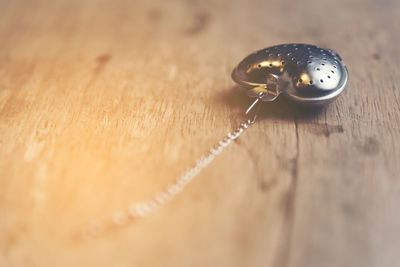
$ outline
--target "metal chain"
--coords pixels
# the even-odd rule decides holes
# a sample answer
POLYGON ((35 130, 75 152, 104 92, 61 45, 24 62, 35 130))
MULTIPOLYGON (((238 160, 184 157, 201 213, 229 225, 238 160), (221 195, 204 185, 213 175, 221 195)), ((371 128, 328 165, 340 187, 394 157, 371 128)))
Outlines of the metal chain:
POLYGON ((184 172, 176 179, 174 183, 167 186, 165 190, 157 193, 155 195, 152 199, 145 201, 131 204, 127 211, 123 212, 118 212, 113 215, 110 222, 100 221, 93 221, 82 233, 83 237, 96 237, 103 233, 110 228, 121 227, 127 224, 130 220, 134 220, 149 215, 165 205, 184 189, 186 185, 190 182, 224 150, 228 146, 243 133, 243 131, 250 127, 255 121, 256 116, 254 116, 253 120, 248 119, 242 122, 236 130, 230 133, 209 150, 209 151, 206 155, 199 158, 195 165, 184 172))

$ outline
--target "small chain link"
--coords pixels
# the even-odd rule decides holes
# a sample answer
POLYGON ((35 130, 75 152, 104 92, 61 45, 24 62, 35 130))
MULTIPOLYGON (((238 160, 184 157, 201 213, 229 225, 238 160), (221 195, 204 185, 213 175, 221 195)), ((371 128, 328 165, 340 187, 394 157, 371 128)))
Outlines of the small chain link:
POLYGON ((112 217, 111 222, 97 221, 92 222, 88 227, 84 229, 82 235, 85 237, 95 237, 105 232, 107 229, 115 227, 121 227, 127 224, 131 220, 146 216, 154 212, 165 205, 184 189, 186 185, 190 182, 224 150, 230 143, 236 139, 248 128, 255 122, 255 118, 252 120, 244 120, 235 131, 229 133, 213 147, 209 151, 206 155, 198 159, 194 167, 190 168, 184 172, 171 184, 163 191, 156 193, 152 199, 145 201, 131 204, 126 212, 116 212, 112 217))

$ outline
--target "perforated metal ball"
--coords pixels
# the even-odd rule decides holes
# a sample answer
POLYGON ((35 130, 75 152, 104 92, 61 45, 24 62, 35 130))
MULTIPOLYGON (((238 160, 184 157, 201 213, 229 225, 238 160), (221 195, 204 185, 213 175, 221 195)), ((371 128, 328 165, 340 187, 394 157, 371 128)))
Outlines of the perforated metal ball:
POLYGON ((267 101, 273 100, 281 93, 293 100, 301 103, 315 105, 323 105, 335 99, 344 89, 348 82, 348 71, 343 61, 337 53, 331 50, 317 47, 318 46, 303 44, 284 44, 262 49, 244 58, 232 72, 232 77, 234 81, 248 89, 248 95, 253 96, 259 96, 260 92, 264 92, 262 100, 267 101))

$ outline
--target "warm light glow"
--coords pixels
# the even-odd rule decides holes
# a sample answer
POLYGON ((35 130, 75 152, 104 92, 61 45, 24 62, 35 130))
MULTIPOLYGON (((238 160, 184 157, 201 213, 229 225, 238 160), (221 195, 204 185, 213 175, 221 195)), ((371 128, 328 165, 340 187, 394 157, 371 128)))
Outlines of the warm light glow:
POLYGON ((268 92, 266 88, 263 86, 257 86, 259 87, 255 87, 251 89, 255 94, 256 95, 257 95, 261 92, 268 92))
POLYGON ((300 78, 301 78, 303 82, 308 83, 310 80, 310 78, 308 74, 306 73, 302 73, 304 74, 301 74, 300 78))
POLYGON ((280 67, 282 66, 282 62, 278 60, 274 61, 263 61, 253 65, 245 71, 247 72, 245 73, 250 73, 252 71, 256 69, 261 69, 265 67, 269 68, 274 67, 280 67))
POLYGON ((306 73, 302 73, 300 76, 300 77, 296 84, 298 86, 305 85, 309 84, 310 80, 310 76, 306 73))

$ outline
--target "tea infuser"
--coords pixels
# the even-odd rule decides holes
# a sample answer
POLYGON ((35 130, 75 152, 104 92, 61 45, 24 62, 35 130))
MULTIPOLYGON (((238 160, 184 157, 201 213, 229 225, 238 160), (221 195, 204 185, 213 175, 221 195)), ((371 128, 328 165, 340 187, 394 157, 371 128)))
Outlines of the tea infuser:
POLYGON ((348 71, 343 61, 337 53, 331 50, 318 47, 314 45, 302 44, 283 44, 260 50, 244 58, 232 72, 232 77, 235 82, 247 89, 247 95, 256 99, 245 112, 247 117, 236 130, 230 133, 220 141, 204 156, 198 159, 194 167, 188 169, 163 191, 156 193, 152 199, 142 202, 132 204, 127 211, 115 213, 110 222, 98 221, 94 222, 83 231, 84 236, 97 236, 109 228, 126 225, 130 221, 150 214, 166 204, 172 199, 209 164, 233 141, 255 122, 258 110, 250 117, 250 113, 256 105, 264 101, 273 101, 281 94, 294 101, 305 105, 322 106, 334 100, 345 88, 348 82, 348 71))

